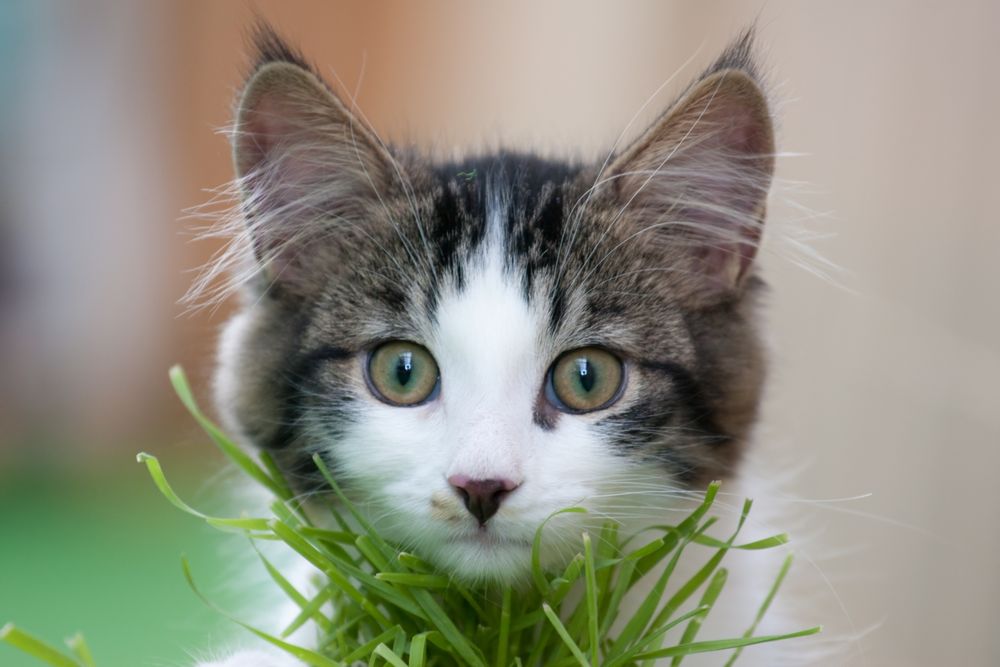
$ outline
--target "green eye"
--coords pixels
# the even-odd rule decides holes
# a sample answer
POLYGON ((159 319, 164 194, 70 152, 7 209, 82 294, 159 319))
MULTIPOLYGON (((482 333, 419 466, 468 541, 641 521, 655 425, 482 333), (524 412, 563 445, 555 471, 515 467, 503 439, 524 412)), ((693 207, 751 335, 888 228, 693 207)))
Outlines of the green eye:
POLYGON ((606 350, 593 346, 570 351, 559 357, 551 368, 546 393, 550 401, 558 408, 568 412, 581 413, 589 412, 608 407, 619 398, 624 378, 624 368, 621 360, 606 350))
POLYGON ((376 397, 389 404, 399 406, 413 406, 424 402, 432 398, 439 386, 439 372, 435 360, 425 348, 415 343, 402 341, 393 341, 381 345, 372 352, 368 360, 367 373, 370 388, 376 397))

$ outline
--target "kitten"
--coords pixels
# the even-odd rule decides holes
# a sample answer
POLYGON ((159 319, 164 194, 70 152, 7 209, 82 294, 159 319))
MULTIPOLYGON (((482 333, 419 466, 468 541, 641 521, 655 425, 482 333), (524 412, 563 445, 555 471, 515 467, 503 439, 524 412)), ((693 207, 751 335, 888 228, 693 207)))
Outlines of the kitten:
MULTIPOLYGON (((747 33, 733 44, 631 146, 600 164, 577 165, 507 151, 443 164, 384 144, 335 94, 303 58, 265 27, 256 34, 257 59, 240 98, 234 134, 234 158, 253 263, 242 310, 227 326, 221 347, 216 400, 228 428, 250 445, 270 451, 300 493, 312 496, 325 490, 310 458, 318 452, 384 534, 455 575, 471 580, 511 580, 528 572, 531 539, 540 522, 556 509, 582 504, 591 514, 562 516, 552 524, 545 560, 555 566, 583 529, 609 516, 634 525, 654 522, 714 479, 732 475, 744 451, 757 413, 766 368, 755 315, 763 284, 754 269, 773 169, 773 125, 747 33)), ((251 651, 215 664, 244 667, 285 664, 276 656, 251 651)), ((760 597, 740 617, 750 619, 760 597)))

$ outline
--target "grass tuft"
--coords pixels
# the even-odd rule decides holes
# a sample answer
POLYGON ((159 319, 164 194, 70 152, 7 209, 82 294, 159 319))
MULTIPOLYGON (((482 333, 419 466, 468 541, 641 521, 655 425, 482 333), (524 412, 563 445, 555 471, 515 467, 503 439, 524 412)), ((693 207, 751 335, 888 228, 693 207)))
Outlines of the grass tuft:
MULTIPOLYGON (((169 376, 181 401, 219 449, 250 478, 273 493, 272 517, 210 517, 187 504, 173 491, 157 458, 149 454, 137 455, 168 502, 220 530, 245 533, 273 581, 301 612, 276 636, 249 625, 217 607, 198 590, 188 560, 181 561, 189 587, 206 603, 255 635, 313 667, 346 667, 359 663, 397 667, 637 667, 668 659, 671 667, 680 666, 686 655, 717 651, 727 667, 734 664, 746 646, 814 635, 819 626, 779 635, 755 636, 755 630, 775 597, 791 565, 791 556, 785 559, 767 595, 742 637, 697 641, 701 627, 718 602, 730 575, 720 564, 730 551, 771 549, 788 543, 784 533, 740 545, 736 541, 752 505, 746 501, 737 529, 724 540, 706 534, 716 520, 709 515, 720 485, 710 484, 700 505, 679 524, 654 526, 644 533, 656 536, 634 548, 619 537, 616 526, 608 522, 596 538, 585 532, 581 537, 582 548, 562 572, 548 572, 540 565, 547 521, 535 532, 531 557, 531 586, 525 589, 493 585, 472 588, 434 569, 417 555, 400 551, 376 532, 343 493, 319 456, 313 459, 338 499, 327 525, 317 526, 295 502, 289 486, 267 454, 253 456, 242 450, 202 413, 180 367, 172 368, 169 376), (280 540, 315 567, 319 584, 314 591, 299 591, 257 549, 256 540, 280 540), (619 604, 647 572, 660 571, 632 618, 618 619, 619 604), (709 552, 703 566, 687 581, 672 580, 681 556, 694 559, 692 545, 709 552), (291 643, 287 638, 310 621, 318 636, 310 648, 291 643), (678 644, 663 646, 669 631, 683 627, 678 644)), ((9 624, 0 630, 0 639, 54 667, 96 667, 90 651, 79 634, 67 640, 68 653, 9 624)), ((548 517, 586 509, 572 506, 548 517)))

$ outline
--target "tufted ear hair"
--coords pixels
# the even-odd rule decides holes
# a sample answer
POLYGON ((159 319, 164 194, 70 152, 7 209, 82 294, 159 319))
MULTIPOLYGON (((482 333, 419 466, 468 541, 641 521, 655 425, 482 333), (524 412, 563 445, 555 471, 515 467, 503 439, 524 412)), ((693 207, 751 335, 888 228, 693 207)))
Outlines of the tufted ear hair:
POLYGON ((637 229, 636 234, 649 235, 648 243, 662 252, 677 271, 678 281, 691 295, 712 300, 739 292, 749 275, 763 229, 767 196, 774 169, 774 140, 770 112, 749 57, 749 36, 730 50, 658 120, 612 164, 609 171, 615 190, 615 203, 637 229))
POLYGON ((303 59, 267 28, 259 28, 255 38, 258 52, 257 63, 246 83, 238 103, 233 142, 233 159, 241 191, 243 210, 257 260, 272 282, 294 288, 304 280, 301 251, 310 242, 338 234, 338 225, 359 222, 366 207, 394 184, 393 158, 369 128, 349 110, 303 59))

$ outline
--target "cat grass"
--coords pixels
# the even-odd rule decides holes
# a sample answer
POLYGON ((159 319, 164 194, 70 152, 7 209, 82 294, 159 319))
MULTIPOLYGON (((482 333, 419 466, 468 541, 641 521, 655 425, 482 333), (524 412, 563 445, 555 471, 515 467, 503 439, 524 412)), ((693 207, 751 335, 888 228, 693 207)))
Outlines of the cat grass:
MULTIPOLYGON (((238 447, 199 409, 182 370, 175 366, 169 376, 182 403, 224 454, 244 473, 274 495, 270 517, 211 517, 189 506, 173 491, 156 456, 138 454, 161 493, 175 506, 221 530, 244 533, 273 581, 301 611, 278 635, 269 634, 218 609, 253 634, 311 666, 474 667, 646 667, 660 662, 676 667, 691 653, 717 652, 724 667, 733 665, 747 646, 816 634, 819 626, 779 635, 754 634, 791 566, 791 555, 783 559, 770 589, 742 637, 701 639, 701 626, 716 607, 730 574, 721 564, 730 552, 770 549, 787 543, 784 533, 742 544, 736 541, 753 504, 745 501, 736 529, 725 538, 708 534, 717 520, 710 515, 720 484, 709 485, 701 503, 678 524, 651 526, 640 539, 620 535, 616 523, 606 522, 597 534, 582 533, 581 548, 564 569, 553 573, 542 568, 540 554, 545 538, 545 523, 536 530, 531 556, 531 582, 521 586, 469 586, 442 573, 415 554, 401 551, 384 539, 346 497, 319 456, 313 459, 340 502, 329 506, 329 520, 320 528, 294 500, 294 494, 267 452, 254 457, 238 447), (297 589, 256 547, 259 540, 283 542, 315 567, 321 584, 309 592, 297 589), (630 618, 620 618, 619 605, 642 578, 646 594, 630 618), (704 563, 687 581, 673 581, 680 559, 700 559, 704 563), (320 635, 308 648, 294 643, 290 637, 309 622, 320 635)), ((66 649, 56 647, 10 624, 0 629, 0 639, 54 667, 97 667, 87 643, 78 635, 66 641, 66 649)), ((192 589, 210 606, 218 608, 199 591, 189 563, 182 559, 183 573, 192 589)), ((582 507, 570 507, 552 515, 584 512, 582 507)))

